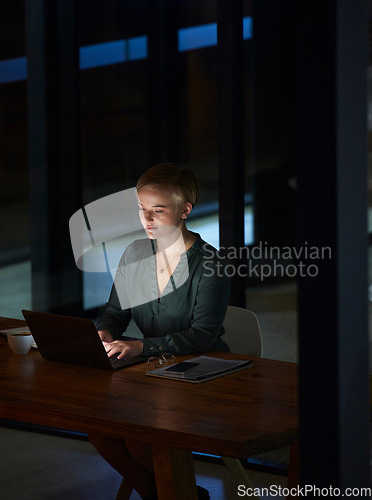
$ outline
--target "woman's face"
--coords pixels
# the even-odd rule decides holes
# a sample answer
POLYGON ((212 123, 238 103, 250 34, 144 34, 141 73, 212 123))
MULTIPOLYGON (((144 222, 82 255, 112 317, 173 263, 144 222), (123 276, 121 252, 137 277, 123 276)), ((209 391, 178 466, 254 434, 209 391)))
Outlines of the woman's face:
POLYGON ((137 193, 140 219, 148 237, 152 239, 156 239, 170 234, 174 232, 175 228, 182 230, 183 224, 183 220, 182 216, 189 213, 191 209, 191 204, 177 205, 174 197, 170 192, 165 189, 153 187, 144 187, 137 193))

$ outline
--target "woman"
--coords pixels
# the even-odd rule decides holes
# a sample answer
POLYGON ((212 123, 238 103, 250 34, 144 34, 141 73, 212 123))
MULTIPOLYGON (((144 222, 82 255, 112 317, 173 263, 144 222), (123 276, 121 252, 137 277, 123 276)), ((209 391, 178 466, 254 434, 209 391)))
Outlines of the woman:
MULTIPOLYGON (((109 356, 119 353, 119 358, 140 355, 185 354, 212 351, 228 351, 228 347, 221 338, 223 331, 222 325, 227 307, 229 295, 229 281, 221 270, 220 262, 217 273, 217 259, 210 256, 217 251, 201 239, 199 235, 187 230, 186 221, 198 197, 198 186, 194 175, 189 169, 168 163, 161 163, 153 167, 142 175, 137 184, 137 195, 141 222, 148 238, 132 242, 121 259, 106 311, 96 326, 109 356), (130 341, 121 339, 132 317, 143 334, 143 339, 130 341), (216 273, 211 272, 216 265, 216 273)), ((144 498, 156 498, 156 491, 150 446, 127 439, 121 442, 102 435, 90 435, 90 440, 105 459, 124 477, 117 499, 128 498, 133 488, 144 498)), ((199 498, 209 498, 208 492, 198 487, 199 498)))

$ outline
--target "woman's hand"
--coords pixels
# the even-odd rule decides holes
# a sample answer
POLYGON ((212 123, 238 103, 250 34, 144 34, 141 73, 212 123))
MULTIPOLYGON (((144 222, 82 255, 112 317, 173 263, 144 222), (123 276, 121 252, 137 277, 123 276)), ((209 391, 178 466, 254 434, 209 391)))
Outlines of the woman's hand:
POLYGON ((108 355, 110 357, 115 354, 120 353, 118 356, 118 359, 121 359, 125 357, 133 357, 141 355, 143 352, 143 342, 139 340, 139 341, 133 340, 135 341, 124 341, 116 340, 118 341, 107 342, 103 341, 103 344, 108 355))
POLYGON ((103 331, 98 331, 98 333, 102 342, 113 342, 113 338, 111 334, 108 330, 101 330, 103 331))

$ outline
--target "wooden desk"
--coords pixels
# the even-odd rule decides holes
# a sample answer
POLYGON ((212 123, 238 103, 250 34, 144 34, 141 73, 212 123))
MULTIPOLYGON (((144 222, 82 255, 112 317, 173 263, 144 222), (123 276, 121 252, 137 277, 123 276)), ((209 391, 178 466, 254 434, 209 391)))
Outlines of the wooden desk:
MULTIPOLYGON (((119 438, 129 437, 152 444, 159 500, 196 499, 194 472, 191 452, 195 451, 239 458, 246 458, 254 454, 292 444, 297 440, 297 366, 291 363, 255 358, 252 367, 227 376, 197 385, 176 381, 147 377, 145 363, 113 372, 45 361, 36 350, 26 355, 16 355, 12 353, 5 339, 0 338, 0 418, 83 432, 100 431, 119 438)), ((20 326, 23 322, 0 318, 0 329, 20 326)), ((246 358, 240 355, 214 354, 223 357, 246 358)))

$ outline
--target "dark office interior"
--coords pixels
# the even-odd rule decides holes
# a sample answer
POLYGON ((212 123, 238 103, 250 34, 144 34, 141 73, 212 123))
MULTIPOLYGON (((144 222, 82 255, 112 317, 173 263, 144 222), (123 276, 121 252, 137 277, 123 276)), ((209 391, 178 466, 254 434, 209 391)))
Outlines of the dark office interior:
MULTIPOLYGON (((300 483, 325 487, 370 487, 369 337, 371 232, 370 157, 371 28, 370 3, 365 0, 318 2, 306 7, 292 0, 144 0, 99 2, 82 0, 14 0, 0 5, 0 226, 0 316, 22 318, 22 308, 95 318, 103 311, 105 291, 95 296, 94 287, 105 282, 103 276, 86 276, 76 265, 70 243, 69 218, 82 207, 112 193, 134 187, 139 176, 153 164, 167 160, 193 168, 200 182, 201 196, 189 224, 203 235, 205 229, 214 239, 211 243, 222 248, 276 248, 275 257, 260 254, 251 273, 233 274, 230 304, 254 310, 260 319, 266 357, 299 363, 299 445, 300 483), (309 249, 326 249, 330 252, 315 259, 309 249), (282 250, 295 248, 304 253, 290 256, 282 250), (308 272, 299 273, 298 259, 308 272), (263 278, 256 269, 267 272, 263 278)), ((251 462, 249 468, 260 462, 260 470, 285 474, 272 457, 251 462)), ((24 435, 34 442, 39 434, 27 428, 24 435)), ((234 259, 234 266, 247 263, 241 256, 234 259)))

